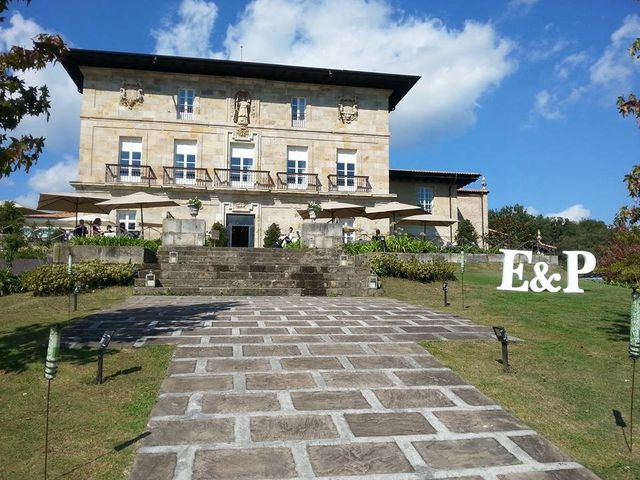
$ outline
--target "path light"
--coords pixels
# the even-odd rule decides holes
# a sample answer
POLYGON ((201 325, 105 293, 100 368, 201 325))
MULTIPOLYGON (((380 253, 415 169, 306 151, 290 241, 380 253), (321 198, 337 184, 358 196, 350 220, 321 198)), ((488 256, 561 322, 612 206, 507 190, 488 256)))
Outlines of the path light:
POLYGON ((504 371, 509 372, 508 349, 508 345, 509 339, 506 330, 503 326, 493 326, 493 331, 496 336, 497 340, 501 342, 502 348, 502 362, 504 371))
POLYGON ((444 305, 445 307, 450 305, 448 302, 448 282, 446 281, 444 281, 442 285, 442 288, 444 296, 444 305))
POLYGON ((145 276, 145 283, 146 287, 155 287, 156 285, 156 277, 154 273, 150 270, 145 276))
POLYGON ((174 251, 170 251, 172 252, 169 252, 169 263, 172 264, 177 264, 178 262, 178 252, 174 251))
POLYGON ((115 331, 111 330, 109 331, 105 331, 101 339, 98 344, 98 357, 97 372, 94 384, 101 384, 103 381, 103 363, 104 353, 109 344, 115 331))
POLYGON ((372 274, 369 276, 368 285, 370 289, 377 289, 379 286, 379 280, 377 275, 376 274, 372 274))
POLYGON ((348 261, 348 256, 343 254, 344 255, 340 255, 340 265, 343 266, 347 266, 349 262, 348 261))
POLYGON ((81 289, 81 285, 80 283, 76 283, 74 287, 73 294, 73 310, 77 312, 78 306, 78 294, 80 293, 81 289))

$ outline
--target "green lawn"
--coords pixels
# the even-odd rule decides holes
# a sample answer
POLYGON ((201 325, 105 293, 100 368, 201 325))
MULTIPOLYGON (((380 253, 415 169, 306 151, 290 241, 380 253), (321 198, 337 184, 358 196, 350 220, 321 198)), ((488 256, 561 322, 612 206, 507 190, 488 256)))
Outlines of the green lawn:
MULTIPOLYGON (((640 367, 638 371, 638 398, 635 411, 636 446, 631 456, 624 439, 630 432, 616 425, 613 412, 618 409, 628 424, 631 369, 631 362, 627 356, 630 301, 630 290, 589 281, 580 282, 585 294, 500 292, 495 289, 500 283, 499 266, 469 266, 465 275, 465 305, 463 309, 460 292, 461 281, 450 282, 450 306, 445 309, 486 325, 505 325, 510 336, 520 337, 524 342, 510 344, 511 373, 503 373, 500 363, 500 345, 496 342, 424 342, 426 348, 463 377, 559 446, 605 479, 631 480, 640 478, 640 367)), ((404 280, 384 278, 382 283, 387 296, 443 310, 441 283, 421 284, 404 280)))
MULTIPOLYGON (((101 385, 92 385, 96 367, 96 350, 63 350, 57 378, 52 382, 51 391, 49 479, 124 479, 138 444, 137 437, 144 433, 146 423, 168 364, 172 348, 163 346, 134 349, 108 350, 105 360, 105 382, 101 385)), ((14 480, 43 478, 46 381, 43 375, 49 324, 59 322, 66 323, 68 318, 68 299, 64 297, 34 297, 28 294, 0 297, 0 437, 0 478, 14 480)), ((78 312, 73 312, 75 317, 81 317, 121 301, 131 294, 131 288, 116 287, 81 295, 78 312)))

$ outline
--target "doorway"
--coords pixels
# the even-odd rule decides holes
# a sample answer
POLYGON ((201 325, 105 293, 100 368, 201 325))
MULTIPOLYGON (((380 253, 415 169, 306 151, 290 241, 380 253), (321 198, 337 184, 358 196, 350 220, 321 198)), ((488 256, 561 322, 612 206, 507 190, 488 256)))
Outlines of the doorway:
POLYGON ((254 246, 255 216, 251 215, 227 214, 227 228, 229 240, 229 246, 234 247, 243 247, 245 248, 254 246))

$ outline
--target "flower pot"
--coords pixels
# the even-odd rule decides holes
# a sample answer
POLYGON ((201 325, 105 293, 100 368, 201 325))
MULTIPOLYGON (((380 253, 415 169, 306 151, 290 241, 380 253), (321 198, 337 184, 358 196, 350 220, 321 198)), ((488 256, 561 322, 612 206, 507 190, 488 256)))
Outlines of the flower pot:
POLYGON ((197 217, 197 216, 199 212, 199 208, 194 206, 188 206, 190 215, 194 218, 197 217))
POLYGON ((315 210, 311 209, 309 211, 309 218, 314 221, 316 220, 317 216, 317 214, 315 210))

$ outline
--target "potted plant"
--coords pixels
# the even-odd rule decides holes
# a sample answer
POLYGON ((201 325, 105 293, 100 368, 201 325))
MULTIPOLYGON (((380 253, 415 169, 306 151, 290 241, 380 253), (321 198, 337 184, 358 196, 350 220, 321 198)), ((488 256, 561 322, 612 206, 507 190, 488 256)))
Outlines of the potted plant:
POLYGON ((190 215, 194 218, 197 217, 198 213, 202 206, 202 203, 200 199, 196 197, 195 197, 188 199, 187 206, 188 206, 190 215))
POLYGON ((308 202, 308 207, 309 217, 313 220, 317 219, 317 215, 322 209, 321 205, 318 203, 311 201, 312 202, 308 202))

